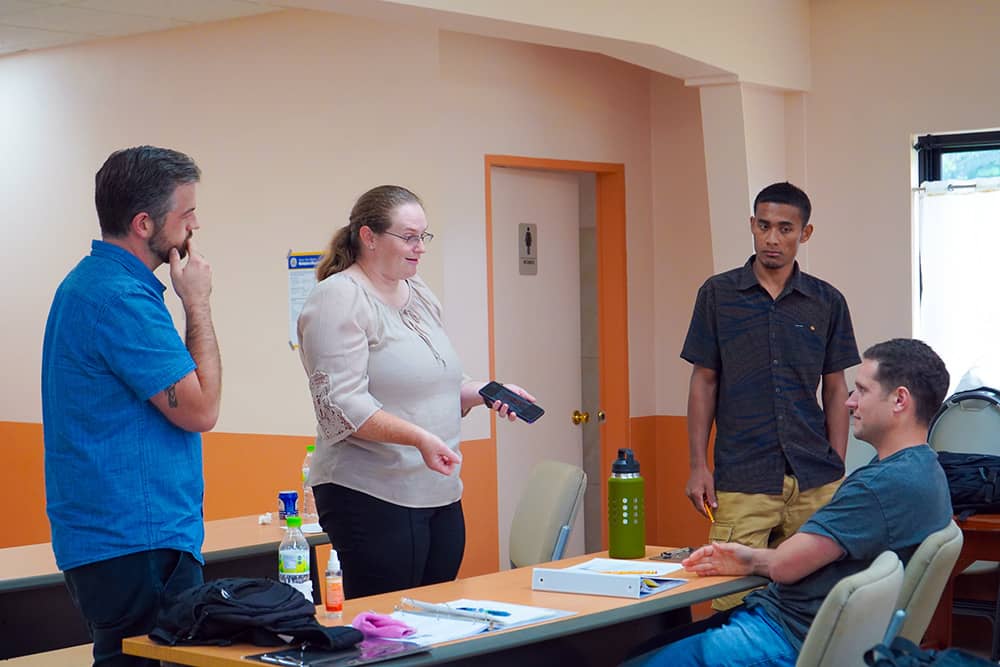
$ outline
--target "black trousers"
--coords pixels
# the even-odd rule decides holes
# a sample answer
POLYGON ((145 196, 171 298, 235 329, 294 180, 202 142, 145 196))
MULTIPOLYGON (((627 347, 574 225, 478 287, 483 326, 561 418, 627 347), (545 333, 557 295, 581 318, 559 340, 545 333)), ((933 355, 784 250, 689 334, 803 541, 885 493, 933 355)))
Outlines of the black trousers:
POLYGON ((323 484, 313 487, 321 525, 338 553, 344 574, 345 598, 356 598, 453 580, 457 575, 464 554, 465 538, 465 522, 460 500, 446 506, 431 508, 411 508, 400 506, 336 484, 323 484))
POLYGON ((124 655, 122 651, 122 639, 130 636, 146 634, 153 629, 160 606, 164 597, 203 583, 202 566, 189 553, 170 549, 160 549, 136 553, 93 563, 64 571, 67 587, 74 602, 83 615, 94 643, 94 667, 136 667, 159 666, 159 661, 124 655))

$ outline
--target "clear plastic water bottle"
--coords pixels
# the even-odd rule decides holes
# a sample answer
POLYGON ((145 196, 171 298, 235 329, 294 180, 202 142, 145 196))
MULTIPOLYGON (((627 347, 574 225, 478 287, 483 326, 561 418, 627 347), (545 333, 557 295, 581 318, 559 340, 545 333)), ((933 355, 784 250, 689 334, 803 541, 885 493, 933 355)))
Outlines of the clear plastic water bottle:
POLYGON ((288 584, 302 593, 309 601, 313 601, 313 590, 311 578, 310 555, 309 545, 301 529, 301 517, 296 515, 289 515, 286 519, 286 529, 285 534, 279 546, 278 559, 278 581, 288 584))
POLYGON ((306 447, 307 452, 302 465, 302 478, 303 486, 302 501, 300 515, 302 518, 303 529, 307 532, 320 532, 318 513, 312 488, 308 482, 308 478, 316 446, 311 444, 306 447))
POLYGON ((325 597, 324 602, 326 617, 330 619, 338 620, 342 619, 344 598, 343 577, 338 554, 335 549, 331 549, 330 556, 328 560, 325 576, 325 597))

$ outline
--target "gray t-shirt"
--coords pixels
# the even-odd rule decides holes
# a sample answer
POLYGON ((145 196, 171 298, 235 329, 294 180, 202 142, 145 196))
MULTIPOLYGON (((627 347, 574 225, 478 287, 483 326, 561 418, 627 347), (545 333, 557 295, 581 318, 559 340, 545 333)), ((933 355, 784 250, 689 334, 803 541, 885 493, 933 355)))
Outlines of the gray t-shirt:
POLYGON ((926 444, 902 450, 882 460, 875 459, 848 476, 828 504, 819 510, 801 527, 799 531, 829 537, 845 550, 843 557, 793 584, 772 584, 746 597, 747 607, 761 606, 783 626, 787 640, 799 649, 821 604, 832 587, 843 578, 867 568, 876 557, 885 550, 895 551, 905 565, 927 535, 944 527, 951 518, 952 510, 947 480, 934 452, 926 444))
POLYGON ((447 477, 427 468, 417 448, 356 438, 355 431, 379 409, 426 429, 457 451, 460 441, 462 367, 442 325, 440 304, 423 281, 416 277, 408 279, 409 299, 401 308, 392 308, 380 300, 356 279, 343 271, 320 282, 309 295, 298 320, 301 359, 307 375, 317 418, 317 444, 308 484, 334 483, 407 507, 439 507, 461 499, 462 487, 458 469, 447 477))

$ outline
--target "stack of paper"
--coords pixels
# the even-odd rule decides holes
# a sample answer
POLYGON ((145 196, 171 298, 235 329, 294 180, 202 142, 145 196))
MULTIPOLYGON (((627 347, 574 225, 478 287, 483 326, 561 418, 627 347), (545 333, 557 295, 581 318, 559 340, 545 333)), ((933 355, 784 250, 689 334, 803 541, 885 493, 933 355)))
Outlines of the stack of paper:
POLYGON ((533 568, 532 589, 550 591, 638 598, 665 591, 685 583, 686 579, 666 576, 683 568, 680 564, 597 558, 575 566, 560 569, 544 568, 533 568))

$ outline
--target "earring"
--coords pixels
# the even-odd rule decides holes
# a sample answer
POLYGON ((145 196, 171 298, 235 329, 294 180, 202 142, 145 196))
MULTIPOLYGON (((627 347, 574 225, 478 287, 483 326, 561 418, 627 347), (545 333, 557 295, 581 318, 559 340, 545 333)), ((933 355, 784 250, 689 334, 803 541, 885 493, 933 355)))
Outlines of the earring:
POLYGON ((374 250, 375 246, 373 244, 368 246, 369 250, 374 250))

